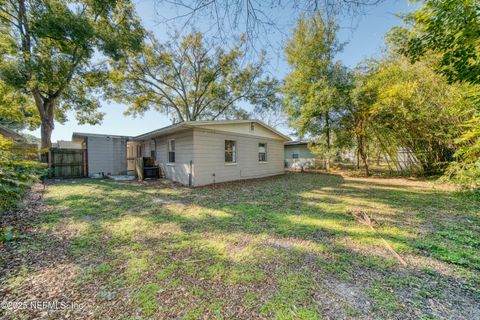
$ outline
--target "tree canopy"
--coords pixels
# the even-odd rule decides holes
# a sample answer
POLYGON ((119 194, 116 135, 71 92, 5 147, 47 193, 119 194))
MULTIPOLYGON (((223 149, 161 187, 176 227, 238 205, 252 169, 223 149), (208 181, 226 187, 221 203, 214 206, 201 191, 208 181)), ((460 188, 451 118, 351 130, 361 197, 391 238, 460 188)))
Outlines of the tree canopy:
POLYGON ((474 84, 480 84, 480 2, 476 0, 426 0, 420 8, 412 13, 405 15, 404 21, 411 26, 407 29, 398 27, 393 29, 393 34, 401 44, 399 51, 409 57, 413 63, 420 60, 425 56, 432 52, 441 56, 437 69, 451 81, 467 82, 474 84))
POLYGON ((109 95, 116 100, 130 104, 127 114, 141 114, 150 109, 154 109, 171 117, 174 122, 202 120, 212 120, 224 118, 243 118, 248 116, 248 112, 240 106, 239 102, 248 102, 260 108, 270 108, 276 101, 276 81, 267 77, 262 77, 263 73, 264 59, 243 65, 245 54, 242 41, 229 50, 214 46, 204 39, 202 33, 195 32, 182 37, 177 37, 163 44, 158 42, 153 36, 149 36, 149 41, 143 44, 142 50, 136 55, 119 60, 113 67, 115 72, 112 76, 112 86, 109 95))
POLYGON ((345 96, 342 92, 346 85, 346 70, 341 64, 335 61, 335 54, 341 50, 342 45, 337 42, 336 35, 337 27, 332 19, 325 22, 320 14, 314 14, 299 20, 285 49, 288 64, 291 66, 291 72, 284 78, 285 110, 291 120, 292 126, 297 129, 301 136, 307 135, 317 137, 317 146, 324 144, 323 153, 326 157, 326 166, 328 167, 332 149, 333 136, 332 131, 338 118, 337 114, 344 101, 345 96))
POLYGON ((78 123, 99 123, 103 115, 99 110, 99 90, 107 77, 108 71, 104 62, 104 58, 118 59, 139 46, 143 39, 143 30, 135 14, 133 5, 130 0, 113 1, 105 0, 72 1, 62 0, 0 0, 0 79, 8 86, 25 95, 20 104, 26 110, 32 103, 36 106, 41 123, 42 147, 49 147, 51 143, 51 135, 55 121, 65 122, 67 110, 75 110, 78 123))

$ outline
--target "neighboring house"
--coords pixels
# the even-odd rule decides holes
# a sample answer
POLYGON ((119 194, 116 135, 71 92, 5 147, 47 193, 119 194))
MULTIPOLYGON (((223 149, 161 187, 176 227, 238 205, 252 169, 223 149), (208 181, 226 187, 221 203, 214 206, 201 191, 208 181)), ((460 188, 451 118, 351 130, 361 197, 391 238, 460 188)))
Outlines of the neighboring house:
POLYGON ((133 159, 140 157, 148 157, 153 159, 168 179, 190 186, 199 186, 222 182, 284 174, 284 161, 283 157, 284 143, 290 139, 276 130, 257 120, 224 120, 222 121, 192 121, 179 123, 134 137, 118 137, 118 146, 114 148, 113 136, 80 134, 74 133, 74 142, 82 137, 84 145, 88 150, 88 171, 90 175, 100 172, 118 174, 133 170, 133 159), (117 170, 106 164, 117 161, 118 166, 117 170), (104 150, 100 154, 97 149, 104 150))
POLYGON ((19 143, 26 143, 26 140, 23 136, 16 132, 3 126, 0 126, 0 135, 4 137, 12 140, 19 143))
POLYGON ((303 168, 312 168, 316 167, 316 158, 314 154, 310 150, 308 147, 309 142, 305 141, 289 141, 284 143, 284 152, 285 166, 288 168, 300 169, 303 168))

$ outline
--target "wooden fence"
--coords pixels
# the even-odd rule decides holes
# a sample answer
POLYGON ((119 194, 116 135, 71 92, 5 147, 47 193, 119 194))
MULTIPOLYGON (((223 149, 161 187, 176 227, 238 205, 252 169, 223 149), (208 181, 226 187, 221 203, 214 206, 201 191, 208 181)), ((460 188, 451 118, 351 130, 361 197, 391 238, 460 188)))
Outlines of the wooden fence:
POLYGON ((83 149, 73 149, 51 148, 48 154, 48 160, 50 171, 50 177, 65 178, 73 178, 86 177, 88 172, 87 167, 87 150, 83 149))

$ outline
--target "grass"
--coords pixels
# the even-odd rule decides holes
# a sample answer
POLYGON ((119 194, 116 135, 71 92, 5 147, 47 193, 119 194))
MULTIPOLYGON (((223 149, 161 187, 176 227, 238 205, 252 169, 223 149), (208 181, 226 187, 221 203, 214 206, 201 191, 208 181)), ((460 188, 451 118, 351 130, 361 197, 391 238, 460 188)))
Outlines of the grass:
MULTIPOLYGON (((28 224, 34 226, 30 236, 17 239, 6 253, 0 280, 7 299, 14 300, 28 292, 61 300, 56 294, 58 286, 75 297, 75 303, 85 303, 85 309, 72 317, 81 318, 84 311, 96 318, 265 318, 288 319, 353 318, 395 318, 400 314, 412 318, 480 318, 480 199, 429 182, 400 179, 363 178, 304 173, 195 189, 156 183, 119 183, 103 180, 62 181, 48 186, 45 197, 48 208, 28 224), (348 214, 353 210, 365 211, 377 221, 376 233, 348 214), (408 262, 403 267, 385 247, 382 237, 408 262), (9 260, 30 261, 17 267, 8 265, 9 260), (36 276, 46 281, 41 287, 35 284, 36 276)), ((34 311, 19 310, 6 312, 6 317, 17 318, 34 311)))

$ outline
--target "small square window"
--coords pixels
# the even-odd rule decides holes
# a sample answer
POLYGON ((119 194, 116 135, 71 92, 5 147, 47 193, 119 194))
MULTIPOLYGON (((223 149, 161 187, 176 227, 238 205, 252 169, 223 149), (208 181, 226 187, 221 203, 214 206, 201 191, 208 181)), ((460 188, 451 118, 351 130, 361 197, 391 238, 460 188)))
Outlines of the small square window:
POLYGON ((266 162, 267 160, 267 144, 263 143, 259 143, 258 146, 258 153, 259 161, 262 162, 266 162))
POLYGON ((235 163, 236 161, 236 141, 229 140, 225 140, 225 162, 228 163, 235 163))
POLYGON ((299 154, 295 153, 293 154, 292 155, 293 160, 294 159, 298 159, 299 158, 299 154))

